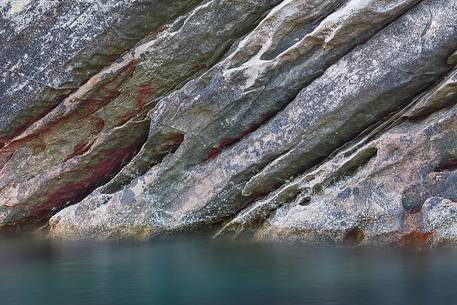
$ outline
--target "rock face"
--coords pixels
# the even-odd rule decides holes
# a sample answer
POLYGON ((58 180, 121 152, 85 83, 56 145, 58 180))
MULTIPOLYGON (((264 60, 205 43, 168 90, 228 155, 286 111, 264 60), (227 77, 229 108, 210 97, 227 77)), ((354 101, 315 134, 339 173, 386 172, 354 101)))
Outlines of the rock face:
POLYGON ((204 229, 213 230, 216 236, 246 234, 258 239, 355 244, 391 243, 423 246, 455 243, 457 239, 457 107, 457 37, 457 0, 360 0, 146 1, 28 1, 8 1, 0 6, 0 37, 7 43, 0 53, 4 65, 0 87, 0 230, 35 227, 49 221, 50 236, 68 238, 111 238, 146 237, 204 229))

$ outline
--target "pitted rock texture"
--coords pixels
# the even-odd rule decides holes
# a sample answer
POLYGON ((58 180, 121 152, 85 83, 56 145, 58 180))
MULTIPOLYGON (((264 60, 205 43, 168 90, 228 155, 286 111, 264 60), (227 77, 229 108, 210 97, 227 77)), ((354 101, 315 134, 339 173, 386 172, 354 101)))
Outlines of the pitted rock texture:
POLYGON ((262 239, 349 244, 393 243, 402 245, 431 246, 457 242, 457 178, 456 105, 457 0, 265 0, 243 1, 216 0, 196 1, 77 1, 77 5, 56 1, 28 0, 2 3, 0 36, 7 44, 0 54, 3 61, 0 114, 0 230, 37 227, 49 221, 49 236, 69 238, 142 238, 203 229, 214 230, 214 236, 243 234, 262 239))

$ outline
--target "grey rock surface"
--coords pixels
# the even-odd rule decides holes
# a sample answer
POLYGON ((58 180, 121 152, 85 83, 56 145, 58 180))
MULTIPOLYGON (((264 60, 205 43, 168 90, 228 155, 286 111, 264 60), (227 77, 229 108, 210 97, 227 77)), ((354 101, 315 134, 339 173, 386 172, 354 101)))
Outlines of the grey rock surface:
POLYGON ((453 244, 457 239, 454 204, 457 200, 456 101, 457 0, 258 0, 245 2, 224 0, 190 1, 80 1, 66 10, 68 3, 35 1, 18 8, 12 0, 0 6, 3 25, 0 34, 7 47, 0 54, 5 63, 0 88, 0 136, 3 140, 0 155, 0 228, 7 230, 49 222, 50 236, 68 238, 143 238, 208 228, 217 236, 246 234, 253 238, 309 242, 327 242, 352 245, 386 243, 419 246, 453 244), (19 40, 24 30, 32 45, 19 40), (43 25, 31 32, 32 23, 43 25))
POLYGON ((146 1, 126 0, 119 1, 105 0, 66 0, 62 1, 50 0, 33 0, 17 1, 9 0, 0 3, 0 39, 2 43, 0 58, 2 65, 0 72, 0 110, 2 114, 0 118, 0 145, 4 144, 20 133, 32 123, 42 117, 60 102, 67 95, 78 88, 92 76, 132 47, 147 34, 153 33, 166 23, 184 13, 198 2, 194 0, 180 1, 162 1, 150 0, 146 1))

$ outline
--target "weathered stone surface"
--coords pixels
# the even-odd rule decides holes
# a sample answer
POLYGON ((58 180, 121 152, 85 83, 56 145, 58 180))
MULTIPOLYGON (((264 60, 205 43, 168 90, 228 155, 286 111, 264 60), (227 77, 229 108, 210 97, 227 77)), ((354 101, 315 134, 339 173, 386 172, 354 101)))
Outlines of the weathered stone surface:
MULTIPOLYGON (((457 47, 457 1, 440 0, 283 0, 230 1, 210 0, 206 1, 166 1, 163 9, 138 15, 140 6, 160 7, 156 2, 124 1, 98 4, 78 2, 92 18, 106 18, 105 27, 94 21, 80 23, 71 38, 57 37, 47 44, 44 39, 67 24, 45 25, 42 31, 29 36, 47 52, 26 61, 13 43, 16 23, 27 30, 29 19, 46 19, 36 8, 41 5, 63 9, 66 4, 32 2, 22 13, 14 13, 13 1, 1 7, 6 26, 1 30, 9 49, 0 55, 16 67, 3 71, 5 107, 18 107, 34 115, 24 119, 18 111, 1 110, 4 145, 0 152, 0 227, 8 228, 42 222, 58 211, 50 220, 50 236, 72 238, 145 237, 211 227, 219 234, 253 234, 253 238, 351 244, 394 243, 425 246, 452 242, 456 239, 453 202, 457 200, 457 167, 454 106, 457 96, 455 58, 457 47), (95 67, 89 62, 98 51, 116 47, 118 55, 129 50, 114 62, 105 58, 95 67), (81 32, 88 32, 74 51, 70 41, 81 32), (21 85, 34 91, 14 92, 8 88, 21 85), (59 44, 58 56, 54 63, 48 54, 59 44), (24 71, 36 71, 32 80, 24 77, 24 71), (29 81, 43 89, 26 87, 29 81)), ((82 8, 73 7, 73 11, 55 13, 52 18, 74 18, 82 8)))
MULTIPOLYGON (((405 121, 376 139, 369 142, 352 154, 346 157, 346 150, 325 162, 315 170, 300 177, 294 182, 299 190, 304 190, 310 198, 308 206, 300 206, 297 202, 289 201, 269 215, 267 220, 255 234, 257 238, 280 238, 306 240, 323 240, 344 241, 348 233, 354 230, 361 230, 364 234, 363 243, 391 242, 401 242, 404 236, 410 234, 430 237, 434 236, 437 221, 433 222, 430 203, 426 204, 425 211, 421 212, 425 201, 437 196, 456 201, 453 181, 455 168, 449 166, 456 155, 455 126, 455 109, 439 112, 420 122, 405 121), (355 165, 348 173, 338 170, 350 161, 355 165), (364 151, 372 151, 362 158, 358 155, 364 151), (327 215, 321 218, 322 212, 327 215), (335 173, 339 173, 336 177, 332 177, 335 173)), ((230 232, 240 228, 233 223, 230 232)), ((443 218, 443 225, 448 229, 443 218)))
MULTIPOLYGON (((136 152, 142 146, 148 131, 146 115, 148 109, 154 107, 156 100, 191 76, 200 73, 222 56, 231 43, 251 27, 254 23, 275 1, 260 1, 242 5, 227 1, 214 1, 198 7, 186 16, 163 28, 161 34, 148 37, 128 53, 93 77, 89 81, 63 101, 41 119, 37 121, 6 145, 0 153, 2 172, 0 180, 2 198, 7 202, 8 209, 1 221, 6 225, 26 219, 40 222, 48 214, 80 199, 96 187, 108 181, 136 152), (108 166, 105 159, 111 159, 108 166), (186 39, 176 33, 182 34, 186 39)), ((164 137, 163 149, 172 151, 182 140, 178 133, 170 137, 164 137)))
POLYGON ((53 108, 67 95, 78 88, 91 76, 116 59, 125 51, 132 47, 147 34, 158 30, 160 26, 180 15, 200 1, 193 0, 179 1, 161 1, 151 0, 147 1, 129 0, 116 1, 70 0, 61 1, 29 0, 9 0, 0 3, 0 38, 2 42, 0 57, 2 64, 0 71, 0 110, 2 114, 0 118, 0 146, 9 141, 53 108))

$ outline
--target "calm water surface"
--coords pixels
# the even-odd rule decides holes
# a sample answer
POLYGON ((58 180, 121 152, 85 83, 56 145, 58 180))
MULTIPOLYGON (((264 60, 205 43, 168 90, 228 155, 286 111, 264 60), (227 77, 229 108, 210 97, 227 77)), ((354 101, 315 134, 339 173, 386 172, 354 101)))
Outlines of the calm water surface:
POLYGON ((423 252, 405 249, 341 249, 329 247, 313 248, 296 245, 284 245, 238 241, 212 241, 204 239, 181 239, 141 242, 56 242, 18 238, 0 239, 0 305, 60 305, 175 304, 223 305, 234 304, 264 305, 311 304, 344 304, 357 305, 396 304, 409 305, 457 304, 457 250, 441 249, 423 252))

